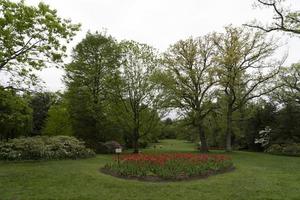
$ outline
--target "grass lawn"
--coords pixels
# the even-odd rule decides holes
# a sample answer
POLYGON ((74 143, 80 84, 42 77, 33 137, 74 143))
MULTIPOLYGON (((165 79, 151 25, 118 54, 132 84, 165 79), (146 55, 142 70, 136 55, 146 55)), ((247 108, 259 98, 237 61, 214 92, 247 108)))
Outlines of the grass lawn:
MULTIPOLYGON (((106 155, 99 155, 95 158, 79 160, 28 162, 8 163, 10 162, 0 162, 0 200, 17 200, 26 199, 30 200, 39 199, 60 199, 62 200, 73 199, 83 200, 88 199, 119 200, 162 200, 166 199, 173 200, 180 200, 184 199, 191 200, 209 200, 214 199, 227 200, 250 200, 255 199, 268 200, 272 199, 283 200, 291 199, 300 200, 300 158, 294 157, 287 157, 271 155, 261 153, 241 152, 234 152, 229 155, 231 155, 237 169, 233 172, 212 176, 206 179, 169 183, 154 183, 120 179, 105 175, 99 172, 99 168, 112 159, 112 156, 106 155)), ((177 140, 165 140, 158 144, 156 148, 152 147, 144 151, 154 151, 169 152, 173 151, 182 152, 189 152, 196 151, 193 144, 177 140)))

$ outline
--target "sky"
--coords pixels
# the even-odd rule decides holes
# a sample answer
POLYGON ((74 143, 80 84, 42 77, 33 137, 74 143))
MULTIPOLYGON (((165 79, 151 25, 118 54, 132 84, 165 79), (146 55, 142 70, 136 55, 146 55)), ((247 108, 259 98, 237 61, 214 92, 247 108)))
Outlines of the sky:
MULTIPOLYGON (((264 22, 271 20, 272 10, 258 9, 254 9, 253 4, 256 0, 42 0, 47 4, 58 11, 60 17, 71 19, 75 23, 81 23, 81 30, 69 45, 69 51, 79 42, 83 39, 87 31, 105 31, 114 37, 118 40, 127 39, 134 40, 142 43, 146 43, 156 48, 162 52, 167 49, 169 45, 181 39, 185 39, 191 36, 195 37, 204 35, 213 31, 222 32, 225 26, 231 24, 235 26, 239 26, 254 19, 258 19, 264 22)), ((300 52, 300 38, 287 36, 280 34, 275 35, 281 38, 281 43, 285 45, 280 50, 281 53, 288 52, 288 57, 286 61, 286 65, 300 61, 300 55, 297 54, 300 52)), ((62 81, 63 71, 53 68, 41 71, 40 76, 45 82, 46 90, 55 91, 65 89, 62 81)), ((300 0, 287 0, 286 4, 294 10, 300 10, 300 0)), ((26 0, 27 4, 36 5, 41 1, 37 0, 26 0)), ((281 56, 279 52, 277 56, 281 56)))

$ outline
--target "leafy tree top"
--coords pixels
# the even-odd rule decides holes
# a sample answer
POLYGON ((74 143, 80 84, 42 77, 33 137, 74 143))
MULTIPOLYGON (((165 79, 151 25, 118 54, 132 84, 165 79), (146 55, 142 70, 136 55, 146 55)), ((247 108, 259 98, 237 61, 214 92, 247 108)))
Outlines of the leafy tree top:
POLYGON ((52 9, 47 5, 43 3, 39 3, 38 6, 28 6, 22 1, 17 3, 6 0, 0 0, 0 72, 6 72, 9 80, 5 85, 6 86, 10 85, 16 87, 16 85, 24 84, 28 85, 36 83, 37 78, 34 74, 34 71, 39 70, 47 66, 60 63, 63 61, 63 57, 66 56, 66 42, 68 43, 79 29, 80 25, 78 24, 72 24, 70 20, 60 18, 57 14, 57 11, 52 9))

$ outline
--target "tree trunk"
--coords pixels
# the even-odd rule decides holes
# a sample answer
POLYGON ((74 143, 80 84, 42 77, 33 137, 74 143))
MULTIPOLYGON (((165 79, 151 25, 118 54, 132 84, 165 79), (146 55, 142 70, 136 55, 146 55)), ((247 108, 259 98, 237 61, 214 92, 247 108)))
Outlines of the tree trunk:
POLYGON ((200 149, 201 152, 208 152, 208 147, 205 134, 204 130, 201 124, 198 126, 200 140, 201 144, 200 149))
POLYGON ((226 151, 230 152, 231 150, 232 152, 231 136, 232 138, 232 114, 233 116, 232 106, 230 105, 228 105, 226 120, 226 148, 225 146, 226 151))

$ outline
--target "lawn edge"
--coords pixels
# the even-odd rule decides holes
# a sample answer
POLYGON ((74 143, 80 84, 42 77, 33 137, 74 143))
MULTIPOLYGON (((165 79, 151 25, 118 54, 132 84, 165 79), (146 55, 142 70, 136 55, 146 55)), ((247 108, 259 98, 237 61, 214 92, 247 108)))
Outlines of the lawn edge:
POLYGON ((124 176, 117 173, 113 172, 108 169, 104 167, 100 168, 99 171, 100 172, 107 175, 121 179, 128 180, 134 180, 144 182, 164 182, 168 183, 171 182, 182 182, 198 180, 205 179, 211 176, 216 176, 214 175, 222 174, 235 171, 237 167, 231 166, 230 167, 223 169, 215 171, 211 170, 203 174, 196 176, 179 178, 177 179, 165 179, 155 176, 145 176, 141 177, 133 176, 124 176))

